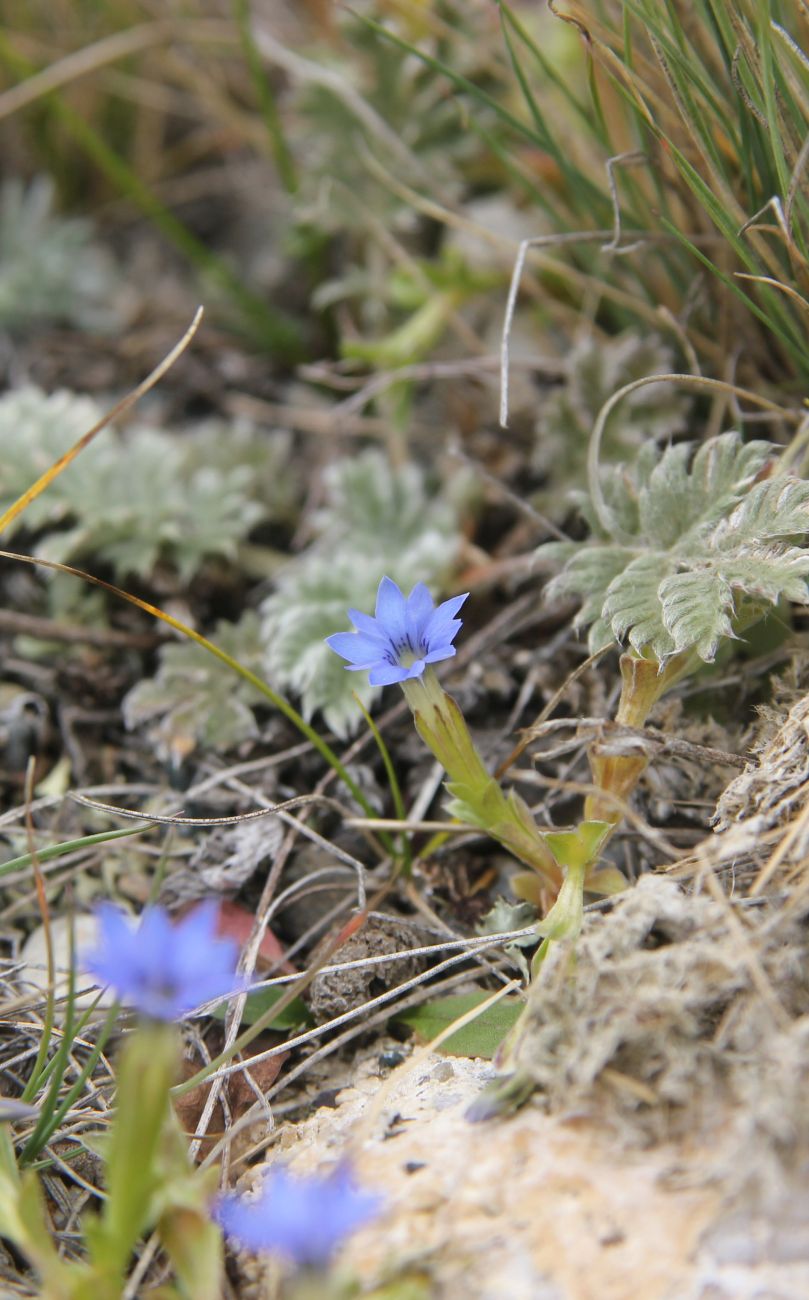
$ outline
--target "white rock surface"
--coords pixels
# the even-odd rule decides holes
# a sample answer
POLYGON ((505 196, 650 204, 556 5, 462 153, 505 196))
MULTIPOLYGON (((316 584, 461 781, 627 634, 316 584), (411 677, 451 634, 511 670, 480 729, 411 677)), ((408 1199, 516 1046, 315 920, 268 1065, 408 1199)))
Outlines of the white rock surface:
POLYGON ((646 1151, 622 1152, 583 1115, 548 1116, 534 1103, 512 1117, 472 1126, 464 1112, 493 1072, 490 1062, 418 1054, 381 1081, 369 1073, 339 1095, 337 1109, 320 1109, 301 1125, 288 1127, 270 1158, 303 1173, 323 1168, 349 1153, 362 1184, 381 1191, 390 1207, 385 1218, 361 1231, 346 1248, 342 1262, 370 1285, 392 1266, 395 1273, 409 1264, 430 1278, 434 1300, 707 1300, 795 1300, 809 1295, 809 1258, 773 1260, 765 1249, 754 1263, 748 1250, 739 1255, 715 1229, 722 1216, 723 1192, 714 1185, 678 1186, 676 1174, 693 1163, 695 1152, 671 1145, 646 1151))

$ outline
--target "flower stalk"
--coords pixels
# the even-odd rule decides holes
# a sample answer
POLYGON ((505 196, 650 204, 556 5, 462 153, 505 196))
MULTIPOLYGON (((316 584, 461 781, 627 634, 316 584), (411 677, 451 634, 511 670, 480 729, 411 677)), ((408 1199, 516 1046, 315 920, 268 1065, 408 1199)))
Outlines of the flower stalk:
POLYGON ((447 772, 449 780, 445 785, 451 797, 448 811, 459 820, 484 831, 538 873, 544 888, 554 895, 558 893, 563 881, 563 870, 536 824, 525 802, 512 790, 507 796, 496 780, 488 773, 476 748, 460 709, 455 700, 442 689, 433 670, 428 667, 420 678, 404 681, 402 687, 419 735, 447 772))
POLYGON ((346 661, 349 671, 368 671, 371 685, 401 684, 419 735, 447 772, 446 788, 451 797, 449 812, 457 819, 486 833, 532 870, 517 875, 512 883, 516 893, 548 913, 539 933, 556 938, 579 931, 584 888, 610 894, 626 885, 616 868, 595 869, 600 852, 612 826, 609 820, 591 815, 573 831, 541 832, 524 800, 514 791, 506 793, 482 762, 457 702, 441 688, 432 664, 455 655, 454 638, 461 626, 457 613, 466 596, 456 596, 436 608, 424 584, 417 584, 407 598, 389 578, 381 579, 374 618, 354 609, 348 613, 357 631, 336 633, 326 641, 346 661))

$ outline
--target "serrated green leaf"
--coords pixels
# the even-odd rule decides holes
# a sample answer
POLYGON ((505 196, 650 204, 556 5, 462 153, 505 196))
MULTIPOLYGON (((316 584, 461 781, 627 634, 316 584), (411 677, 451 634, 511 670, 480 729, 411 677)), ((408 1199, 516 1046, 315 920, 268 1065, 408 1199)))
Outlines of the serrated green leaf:
POLYGON ((725 522, 719 524, 711 543, 722 550, 744 543, 756 544, 771 539, 802 535, 809 529, 809 481, 789 476, 779 476, 754 485, 725 522))
POLYGON ((537 558, 555 565, 566 564, 577 552, 581 547, 580 543, 573 541, 553 541, 544 542, 537 546, 534 553, 537 558))
POLYGON ((598 618, 591 624, 588 634, 588 648, 591 655, 595 654, 615 644, 615 640, 610 623, 606 619, 598 618))
POLYGON ((658 594, 661 579, 668 570, 658 553, 638 556, 611 582, 603 604, 603 618, 609 622, 616 639, 621 640, 627 635, 631 645, 639 651, 648 646, 659 659, 671 653, 674 646, 664 624, 662 607, 658 594))
MULTIPOLYGON (((601 476, 602 493, 613 528, 624 537, 635 537, 639 532, 638 474, 631 474, 624 465, 604 466, 601 476)), ((604 527, 587 494, 574 490, 570 495, 571 503, 575 505, 590 528, 594 538, 608 544, 614 542, 614 533, 604 527)), ((637 461, 640 461, 644 453, 642 448, 637 461)))
MULTIPOLYGON (((518 1020, 525 1004, 520 998, 505 997, 490 1007, 468 1025, 448 1037, 437 1049, 445 1054, 491 1059, 505 1036, 518 1020)), ((429 1042, 457 1019, 485 1001, 491 995, 485 992, 453 995, 433 1000, 396 1017, 396 1021, 413 1029, 421 1041, 429 1042)))
MULTIPOLYGON (((102 414, 100 408, 93 400, 61 390, 49 396, 33 386, 24 386, 0 398, 0 445, 3 451, 0 461, 0 510, 5 510, 83 434, 97 422, 102 414)), ((33 501, 21 517, 9 526, 9 536, 23 526, 34 529, 58 525, 73 512, 71 489, 75 492, 80 490, 77 480, 79 467, 75 464, 68 467, 47 491, 33 501)))
POLYGON ((807 581, 809 577, 809 554, 797 548, 767 547, 743 547, 731 557, 723 557, 721 570, 723 578, 732 587, 739 587, 747 594, 775 604, 782 598, 806 605, 809 595, 807 581))
POLYGON ((728 432, 707 441, 692 457, 693 444, 684 443, 668 448, 655 466, 640 493, 640 533, 649 544, 663 550, 669 549, 696 527, 700 533, 727 513, 750 489, 756 475, 773 451, 771 444, 761 441, 743 444, 737 432, 728 432))
MULTIPOLYGON (((682 443, 659 454, 652 445, 641 449, 633 467, 613 467, 604 477, 611 490, 607 504, 614 526, 632 537, 632 546, 603 544, 604 528, 599 521, 592 542, 555 552, 564 563, 561 573, 548 584, 548 593, 573 592, 583 600, 575 625, 590 625, 590 649, 600 648, 608 641, 607 630, 619 641, 625 638, 638 653, 652 652, 658 659, 691 649, 710 662, 722 637, 734 635, 733 618, 741 615, 733 600, 734 588, 763 605, 784 598, 806 603, 808 555, 803 549, 779 544, 778 539, 802 536, 809 528, 809 482, 779 475, 756 483, 755 478, 779 449, 761 440, 744 445, 737 433, 731 432, 710 439, 694 453, 692 444, 682 443), (634 501, 637 506, 634 531, 627 529, 634 501)), ((743 614, 746 627, 755 608, 748 600, 743 614)))
POLYGON ((692 446, 686 442, 667 448, 654 468, 647 483, 639 492, 639 532, 653 548, 665 550, 671 547, 691 525, 699 508, 694 502, 694 488, 691 482, 688 468, 692 453, 692 446))
POLYGON ((710 523, 726 514, 752 486, 756 476, 774 452, 773 445, 762 439, 743 444, 738 433, 731 431, 710 439, 696 450, 690 478, 699 495, 700 505, 699 518, 701 523, 710 523))
POLYGON ((702 659, 708 662, 713 662, 720 637, 733 637, 732 616, 734 605, 732 592, 729 584, 721 573, 705 570, 675 574, 663 580, 660 586, 660 598, 664 623, 671 636, 674 652, 695 648, 702 659))
POLYGON ((545 588, 546 597, 552 599, 569 594, 578 595, 584 598, 585 604, 576 619, 580 625, 586 624, 593 617, 600 616, 607 590, 616 576, 620 574, 633 559, 635 552, 625 547, 615 546, 588 546, 583 543, 577 545, 561 573, 550 581, 545 588))
POLYGON ((335 463, 324 476, 328 502, 315 519, 322 538, 328 538, 330 547, 339 541, 348 540, 352 549, 373 551, 380 546, 389 554, 406 549, 419 541, 427 529, 439 536, 451 537, 456 527, 454 512, 449 505, 429 492, 423 471, 411 462, 394 468, 386 456, 373 449, 355 457, 347 457, 335 463))

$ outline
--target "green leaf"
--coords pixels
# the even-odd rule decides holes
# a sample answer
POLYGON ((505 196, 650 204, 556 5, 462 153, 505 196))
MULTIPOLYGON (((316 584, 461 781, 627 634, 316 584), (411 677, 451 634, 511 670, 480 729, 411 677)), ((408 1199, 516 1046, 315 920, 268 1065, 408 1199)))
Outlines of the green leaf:
POLYGON ((691 463, 693 444, 684 443, 668 448, 652 471, 647 484, 640 492, 640 532, 643 537, 661 549, 668 549, 696 526, 701 530, 724 516, 749 490, 756 475, 773 451, 772 445, 761 440, 744 445, 736 432, 729 432, 709 440, 696 452, 691 463))
POLYGON ((694 486, 691 482, 688 467, 693 447, 687 443, 680 443, 665 450, 639 495, 639 532, 655 549, 665 550, 672 546, 699 516, 699 505, 694 498, 694 486))
POLYGON ((744 444, 737 432, 727 432, 705 442, 695 453, 691 474, 691 485, 700 506, 696 516, 702 524, 721 518, 749 491, 757 475, 775 451, 773 445, 763 440, 755 440, 744 444))
POLYGON ((620 641, 628 634, 629 643, 639 652, 648 645, 658 659, 673 652, 674 646, 663 621, 663 612, 658 593, 661 580, 670 567, 659 554, 653 552, 634 559, 610 584, 603 606, 603 617, 610 623, 614 636, 620 641))
POLYGON ((806 604, 809 599, 807 584, 809 577, 809 554, 797 548, 767 547, 745 547, 732 557, 722 561, 722 577, 733 587, 738 587, 748 595, 776 604, 782 597, 800 604, 806 604))
POLYGON ((78 328, 105 332, 115 329, 121 322, 120 300, 124 277, 109 252, 96 242, 92 223, 82 218, 59 216, 54 210, 54 184, 48 176, 38 176, 26 188, 16 177, 5 181, 0 189, 0 327, 18 332, 43 323, 64 322, 78 328))
MULTIPOLYGON (((566 360, 564 384, 551 392, 540 407, 536 425, 537 441, 533 459, 536 471, 548 477, 550 487, 539 494, 542 508, 558 514, 559 493, 582 479, 590 432, 602 407, 613 393, 635 380, 657 373, 668 373, 676 368, 672 351, 658 336, 629 331, 604 341, 589 333, 576 341, 566 360)), ((625 455, 648 442, 658 443, 684 430, 692 400, 691 395, 674 385, 663 382, 632 391, 608 419, 602 439, 602 450, 606 457, 625 455)), ((620 526, 627 532, 625 517, 620 526)))
POLYGON ((408 550, 419 543, 427 532, 432 533, 435 540, 452 537, 457 525, 454 510, 448 503, 430 492, 423 471, 411 462, 394 468, 387 456, 374 449, 336 461, 323 478, 328 501, 316 518, 321 548, 330 550, 339 541, 348 541, 353 550, 379 549, 386 555, 408 550))
MULTIPOLYGON (((561 595, 572 594, 583 597, 584 603, 576 619, 576 626, 585 626, 595 618, 601 616, 608 588, 613 581, 633 559, 635 552, 625 547, 596 545, 588 546, 582 543, 577 546, 560 574, 549 582, 545 589, 546 598, 555 599, 561 595)), ((547 548, 539 548, 540 555, 547 548)))
MULTIPOLYGON (((176 1296, 193 1297, 193 1300, 220 1300, 222 1293, 223 1269, 223 1246, 221 1229, 211 1219, 206 1206, 177 1206, 170 1207, 161 1217, 158 1230, 161 1243, 168 1254, 180 1285, 176 1292, 176 1296)), ((213 1182, 206 1199, 211 1202, 217 1188, 213 1182)))
MULTIPOLYGON (((252 1025, 282 998, 286 990, 280 987, 263 988, 247 994, 242 1019, 243 1025, 252 1025)), ((306 1005, 301 998, 296 997, 282 1009, 276 1017, 268 1023, 267 1027, 271 1029, 295 1029, 313 1024, 312 1018, 306 1005)), ((224 1003, 216 1007, 212 1014, 217 1019, 224 1020, 228 1004, 224 1003)))
POLYGON ((780 540, 802 537, 809 528, 809 481, 778 474, 756 483, 757 476, 780 449, 762 440, 744 444, 734 431, 707 440, 696 452, 689 442, 670 447, 661 454, 650 444, 640 450, 632 467, 612 467, 605 477, 605 499, 614 527, 626 530, 633 545, 605 545, 603 527, 597 522, 590 543, 551 545, 540 550, 562 561, 562 570, 546 587, 550 596, 571 591, 583 599, 575 625, 590 625, 590 649, 600 649, 612 637, 662 661, 673 654, 693 650, 708 663, 714 659, 720 639, 735 636, 734 619, 749 627, 752 616, 784 598, 806 605, 809 551, 780 540), (752 598, 742 610, 734 600, 734 590, 752 598), (632 502, 638 506, 633 521, 632 502))
MULTIPOLYGON (((603 341, 597 341, 591 333, 575 346, 569 362, 569 395, 571 403, 588 435, 602 406, 614 392, 638 379, 670 372, 675 369, 673 350, 657 335, 628 331, 603 341)), ((606 424, 604 445, 608 450, 612 438, 616 445, 632 448, 650 441, 657 443, 684 430, 692 400, 689 394, 672 383, 662 382, 633 391, 628 395, 606 424)))
POLYGON ((559 863, 569 872, 579 872, 590 866, 597 858, 601 847, 613 828, 610 823, 597 820, 581 821, 574 830, 552 831, 545 833, 544 838, 559 863))
POLYGON ((724 523, 718 526, 712 543, 722 550, 746 541, 755 544, 766 540, 804 534, 809 528, 809 482, 789 476, 779 476, 756 484, 724 523))
POLYGON ((221 1293, 223 1262, 222 1232, 210 1218, 210 1207, 219 1183, 219 1171, 215 1168, 197 1170, 191 1162, 187 1142, 176 1115, 172 1112, 165 1127, 158 1163, 158 1183, 151 1207, 152 1219, 156 1222, 161 1244, 168 1253, 180 1285, 177 1294, 198 1300, 219 1300, 221 1293))
POLYGON ((733 595, 729 583, 721 573, 704 570, 676 574, 664 580, 660 585, 660 598, 664 623, 671 636, 674 652, 694 648, 704 661, 713 662, 720 638, 733 636, 732 616, 734 609, 733 595))
MULTIPOLYGON (((476 1020, 450 1036, 437 1049, 447 1055, 492 1058, 503 1039, 519 1018, 525 1003, 519 998, 505 997, 482 1013, 476 1020)), ((452 995, 437 999, 397 1016, 396 1021, 413 1029, 422 1041, 429 1042, 456 1020, 487 1000, 489 993, 478 993, 452 995)))

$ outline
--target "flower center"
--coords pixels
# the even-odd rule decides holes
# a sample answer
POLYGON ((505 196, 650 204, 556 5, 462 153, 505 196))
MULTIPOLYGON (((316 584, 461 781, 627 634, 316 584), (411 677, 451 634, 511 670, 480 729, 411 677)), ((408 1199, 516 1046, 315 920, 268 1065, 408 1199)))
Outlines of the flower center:
POLYGON ((425 653, 425 649, 421 646, 415 647, 408 641, 401 644, 396 647, 396 658, 400 667, 409 668, 416 661, 422 659, 425 653))

